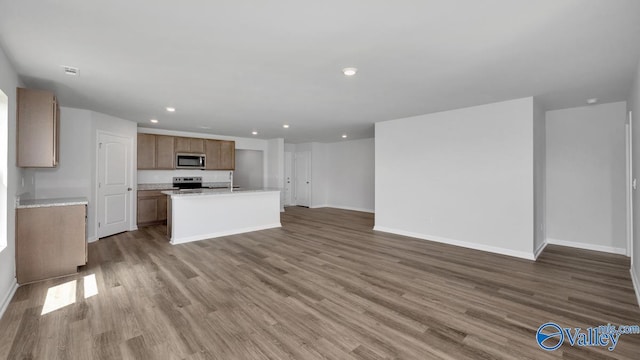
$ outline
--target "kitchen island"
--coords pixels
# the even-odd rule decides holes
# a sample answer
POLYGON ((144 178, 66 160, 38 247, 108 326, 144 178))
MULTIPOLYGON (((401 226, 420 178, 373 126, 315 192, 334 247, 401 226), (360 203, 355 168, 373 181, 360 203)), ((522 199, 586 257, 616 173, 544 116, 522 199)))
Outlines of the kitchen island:
POLYGON ((163 191, 162 193, 169 196, 167 207, 167 231, 172 245, 271 228, 280 227, 280 190, 258 189, 253 190, 247 189, 238 190, 220 189, 195 189, 193 190, 177 190, 163 191))

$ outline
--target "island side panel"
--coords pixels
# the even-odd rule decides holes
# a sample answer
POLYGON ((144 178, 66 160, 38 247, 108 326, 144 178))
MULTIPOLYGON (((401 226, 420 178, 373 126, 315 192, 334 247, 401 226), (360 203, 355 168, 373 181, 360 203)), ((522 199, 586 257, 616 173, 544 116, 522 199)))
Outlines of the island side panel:
POLYGON ((279 191, 269 191, 267 192, 242 192, 220 195, 174 195, 171 199, 171 244, 177 244, 277 227, 280 227, 280 198, 279 191))

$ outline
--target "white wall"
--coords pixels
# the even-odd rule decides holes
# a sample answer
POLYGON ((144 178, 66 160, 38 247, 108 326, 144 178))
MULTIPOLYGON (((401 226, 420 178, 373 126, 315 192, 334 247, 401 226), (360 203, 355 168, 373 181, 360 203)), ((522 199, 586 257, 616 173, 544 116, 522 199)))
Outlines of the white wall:
POLYGON ((626 254, 625 139, 626 102, 619 102, 551 111, 546 112, 546 143, 547 233, 548 242, 571 246, 626 254))
POLYGON ((311 153, 311 201, 310 208, 326 207, 329 206, 328 202, 329 184, 328 180, 330 176, 328 171, 327 144, 313 142, 315 143, 310 143, 311 153))
POLYGON ((264 169, 263 156, 262 151, 254 150, 248 150, 238 149, 235 153, 235 168, 233 176, 233 184, 241 187, 250 188, 261 188, 265 187, 265 180, 263 176, 264 169))
POLYGON ((370 212, 374 212, 374 200, 375 156, 374 139, 362 139, 360 140, 346 141, 327 144, 327 169, 328 179, 327 183, 328 189, 328 205, 332 207, 370 212))
POLYGON ((534 247, 534 251, 537 257, 543 249, 546 244, 546 237, 545 233, 546 225, 546 134, 546 122, 545 113, 538 101, 534 97, 533 118, 534 148, 534 247))
POLYGON ((374 139, 361 139, 357 140, 342 141, 334 143, 319 143, 285 144, 285 150, 292 153, 306 151, 311 151, 311 208, 330 207, 360 211, 373 212, 374 208, 374 139))
POLYGON ((375 229, 515 256, 532 259, 534 240, 533 224, 534 220, 533 187, 533 97, 377 123, 375 131, 375 229))
MULTIPOLYGON (((89 241, 97 241, 97 194, 96 190, 97 178, 96 168, 97 158, 97 132, 100 131, 125 135, 133 138, 133 167, 135 168, 136 154, 137 124, 134 122, 91 111, 66 107, 60 107, 60 157, 58 167, 49 169, 43 168, 25 170, 27 177, 31 176, 35 180, 34 191, 34 197, 39 198, 84 197, 88 198, 87 215, 87 237, 89 241)), ((135 229, 136 201, 132 192, 129 212, 131 229, 135 229)), ((136 181, 134 171, 131 178, 134 185, 136 181)))
POLYGON ((267 174, 265 184, 266 187, 280 190, 280 205, 281 211, 284 211, 284 138, 275 138, 267 141, 267 167, 266 172, 267 174))
POLYGON ((93 144, 91 111, 65 107, 61 107, 60 112, 61 119, 60 124, 60 158, 59 165, 55 168, 31 169, 36 183, 35 198, 85 197, 90 200, 92 188, 91 168, 93 161, 90 150, 93 144))
POLYGON ((19 194, 34 192, 30 181, 25 181, 25 186, 20 185, 23 173, 22 169, 16 167, 16 87, 21 86, 18 75, 0 47, 0 89, 8 96, 8 128, 7 137, 8 141, 6 153, 7 159, 7 174, 2 177, 7 190, 7 203, 6 212, 2 218, 6 225, 1 236, 6 236, 6 247, 0 250, 0 317, 17 287, 15 276, 15 212, 14 199, 19 194))
MULTIPOLYGON (((633 114, 633 177, 640 180, 640 61, 634 79, 634 84, 628 102, 628 110, 631 110, 633 114)), ((634 229, 633 242, 633 250, 631 259, 632 265, 631 272, 639 305, 640 303, 640 192, 637 188, 633 193, 633 225, 634 229)))

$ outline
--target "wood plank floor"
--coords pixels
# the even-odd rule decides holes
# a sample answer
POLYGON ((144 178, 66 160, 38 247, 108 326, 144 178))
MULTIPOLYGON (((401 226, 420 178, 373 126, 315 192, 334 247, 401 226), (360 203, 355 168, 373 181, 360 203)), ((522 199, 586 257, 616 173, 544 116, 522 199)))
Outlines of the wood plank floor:
POLYGON ((613 353, 603 348, 582 348, 565 345, 552 353, 539 349, 534 334, 542 323, 553 321, 568 327, 585 328, 609 323, 630 325, 640 323, 640 311, 633 292, 626 257, 551 246, 534 262, 371 231, 374 215, 333 209, 288 208, 282 218, 283 228, 171 246, 164 237, 164 228, 157 225, 103 239, 89 246, 89 264, 77 275, 20 287, 0 323, 0 359, 441 359, 640 359, 640 335, 623 335, 613 353), (45 305, 47 296, 67 305, 53 311, 50 303, 45 305))

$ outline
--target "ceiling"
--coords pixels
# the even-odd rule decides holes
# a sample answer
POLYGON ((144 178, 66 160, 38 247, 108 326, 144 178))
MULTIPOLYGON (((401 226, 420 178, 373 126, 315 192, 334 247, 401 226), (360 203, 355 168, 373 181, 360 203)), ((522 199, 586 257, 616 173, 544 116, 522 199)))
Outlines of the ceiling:
POLYGON ((437 1, 341 0, 306 1, 298 0, 226 0, 222 1, 114 0, 99 2, 80 0, 20 1, 0 0, 0 44, 27 86, 54 90, 63 106, 88 109, 139 122, 139 126, 247 137, 255 130, 260 138, 284 137, 288 143, 341 141, 344 133, 351 139, 373 137, 374 122, 535 95, 547 110, 585 105, 586 98, 598 97, 603 102, 627 100, 640 54, 640 0, 441 0, 437 1), (62 65, 78 67, 81 75, 75 77, 63 74, 62 65), (354 66, 360 70, 354 77, 345 77, 340 69, 354 66), (178 109, 174 114, 166 112, 167 105, 178 109), (148 122, 153 117, 160 121, 155 125, 148 122))

